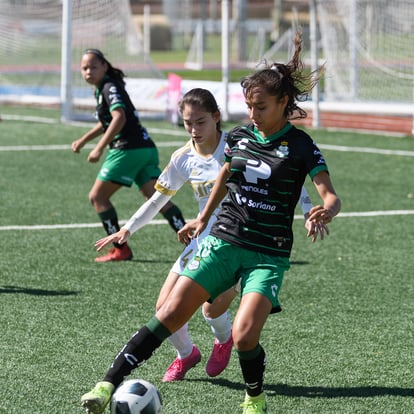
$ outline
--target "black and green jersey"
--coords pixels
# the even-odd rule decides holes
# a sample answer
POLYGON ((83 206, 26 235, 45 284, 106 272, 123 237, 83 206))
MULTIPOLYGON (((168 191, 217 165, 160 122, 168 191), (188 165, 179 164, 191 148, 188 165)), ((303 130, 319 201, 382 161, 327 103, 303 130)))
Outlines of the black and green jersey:
POLYGON ((109 145, 111 149, 130 149, 154 147, 155 145, 145 128, 141 124, 138 114, 131 100, 122 83, 106 76, 99 87, 95 92, 97 103, 96 110, 98 119, 102 123, 104 132, 112 120, 111 111, 117 108, 123 108, 126 116, 126 123, 122 130, 109 145))
POLYGON ((312 178, 320 171, 327 171, 327 166, 321 152, 308 134, 289 123, 280 131, 266 138, 262 137, 253 125, 234 128, 227 136, 226 161, 231 163, 232 175, 227 183, 228 193, 222 204, 222 208, 212 229, 211 234, 233 244, 249 249, 276 256, 289 257, 293 242, 292 224, 296 205, 307 174, 312 178))

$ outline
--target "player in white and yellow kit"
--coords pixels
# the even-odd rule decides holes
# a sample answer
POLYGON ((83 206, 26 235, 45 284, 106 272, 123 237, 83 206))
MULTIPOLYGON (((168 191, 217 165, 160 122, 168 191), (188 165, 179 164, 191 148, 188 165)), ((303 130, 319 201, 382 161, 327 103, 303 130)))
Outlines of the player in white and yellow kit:
MULTIPOLYGON (((173 153, 169 163, 159 177, 155 186, 156 192, 147 202, 143 204, 124 226, 117 232, 96 242, 96 247, 100 250, 107 245, 114 242, 121 244, 125 243, 132 234, 142 227, 146 225, 177 192, 184 184, 189 183, 192 187, 200 212, 204 208, 218 173, 224 162, 225 133, 221 131, 220 120, 220 111, 213 95, 208 90, 196 88, 190 91, 183 97, 180 103, 180 111, 182 115, 185 127, 191 138, 184 146, 173 153)), ((212 354, 205 368, 209 376, 215 376, 222 372, 228 364, 232 348, 231 321, 227 309, 236 294, 235 289, 230 289, 218 298, 213 304, 205 303, 203 307, 203 315, 210 326, 215 336, 215 341, 212 354)), ((200 350, 190 341, 187 323, 182 328, 170 337, 170 341, 177 350, 177 357, 166 371, 163 380, 167 382, 172 381, 182 380, 188 370, 196 365, 201 359, 200 350)), ((157 304, 157 309, 161 306, 178 279, 179 275, 198 248, 197 239, 187 245, 171 269, 160 292, 157 304)), ((200 236, 199 240, 210 232, 208 227, 205 232, 200 236)), ((209 226, 214 222, 213 216, 209 226)))

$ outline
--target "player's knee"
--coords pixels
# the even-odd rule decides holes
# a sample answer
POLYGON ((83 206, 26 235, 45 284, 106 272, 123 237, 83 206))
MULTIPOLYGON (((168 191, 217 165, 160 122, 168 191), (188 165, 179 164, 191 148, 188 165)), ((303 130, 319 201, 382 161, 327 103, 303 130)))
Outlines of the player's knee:
POLYGON ((95 191, 91 190, 88 195, 89 202, 94 206, 97 204, 97 193, 95 191))
POLYGON ((207 302, 205 303, 204 303, 202 308, 202 312, 205 318, 209 319, 213 319, 216 318, 221 315, 216 312, 213 305, 207 302))
POLYGON ((254 349, 258 343, 258 339, 257 336, 249 332, 241 332, 235 331, 233 328, 233 334, 232 332, 234 346, 236 350, 244 352, 254 349))
POLYGON ((156 308, 156 312, 158 312, 160 309, 164 301, 159 299, 158 299, 156 303, 155 310, 156 308))
POLYGON ((156 316, 159 321, 172 332, 174 332, 186 322, 187 322, 179 308, 176 303, 167 303, 169 302, 163 304, 157 309, 156 316))
POLYGON ((111 204, 108 198, 107 197, 103 197, 98 191, 92 190, 91 190, 88 196, 90 202, 93 207, 98 211, 103 211, 107 210, 111 208, 111 204))

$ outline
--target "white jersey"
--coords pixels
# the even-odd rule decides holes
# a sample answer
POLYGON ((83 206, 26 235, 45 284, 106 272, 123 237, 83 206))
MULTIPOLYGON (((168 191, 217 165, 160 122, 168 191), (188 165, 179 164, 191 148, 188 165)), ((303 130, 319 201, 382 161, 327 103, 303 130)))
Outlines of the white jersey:
MULTIPOLYGON (((192 186, 193 192, 198 204, 199 213, 204 209, 217 177, 224 163, 224 150, 226 133, 223 132, 218 146, 213 154, 207 158, 197 153, 191 140, 184 146, 173 153, 169 163, 158 178, 155 188, 160 193, 170 197, 174 196, 181 187, 186 183, 192 186)), ((221 206, 219 206, 211 217, 206 228, 197 239, 192 240, 182 253, 174 265, 171 270, 177 273, 181 272, 187 263, 195 253, 202 238, 209 234, 212 225, 216 219, 216 214, 221 206)))
POLYGON ((163 194, 171 197, 175 195, 180 188, 186 183, 191 184, 195 198, 198 203, 198 209, 200 213, 203 210, 216 180, 218 174, 224 163, 224 155, 225 139, 226 133, 223 132, 218 146, 213 154, 206 158, 199 154, 196 150, 191 140, 184 146, 173 153, 169 163, 165 168, 159 177, 155 186, 156 190, 163 194))

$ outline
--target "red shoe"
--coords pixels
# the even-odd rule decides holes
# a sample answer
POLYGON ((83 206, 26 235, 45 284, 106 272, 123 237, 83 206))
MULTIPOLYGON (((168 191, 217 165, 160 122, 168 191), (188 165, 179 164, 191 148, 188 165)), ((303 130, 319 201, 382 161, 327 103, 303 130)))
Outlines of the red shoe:
POLYGON ((122 261, 131 260, 133 256, 132 252, 128 245, 127 244, 123 244, 120 248, 115 247, 111 248, 109 252, 106 255, 95 258, 95 262, 99 262, 100 263, 104 262, 117 261, 122 261))
POLYGON ((206 366, 206 372, 210 377, 214 377, 220 374, 227 366, 230 360, 233 343, 232 334, 226 343, 220 344, 216 338, 215 340, 212 352, 206 366))
POLYGON ((192 352, 189 356, 183 359, 176 358, 167 369, 164 376, 162 380, 164 382, 170 382, 183 380, 188 370, 192 368, 201 361, 201 355, 199 350, 194 344, 192 352))

